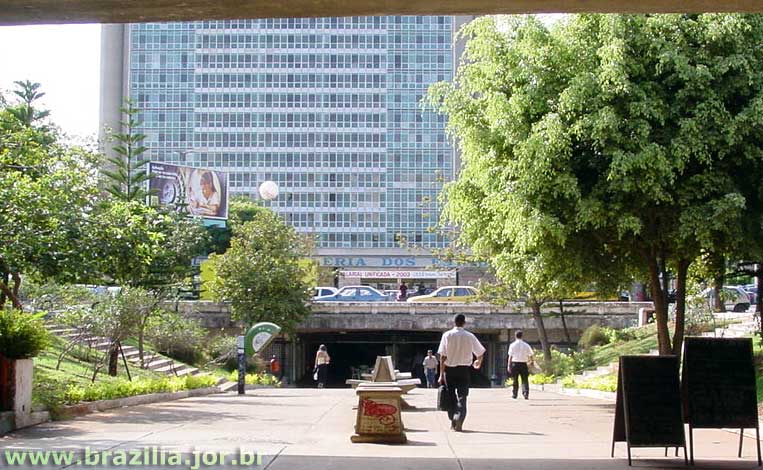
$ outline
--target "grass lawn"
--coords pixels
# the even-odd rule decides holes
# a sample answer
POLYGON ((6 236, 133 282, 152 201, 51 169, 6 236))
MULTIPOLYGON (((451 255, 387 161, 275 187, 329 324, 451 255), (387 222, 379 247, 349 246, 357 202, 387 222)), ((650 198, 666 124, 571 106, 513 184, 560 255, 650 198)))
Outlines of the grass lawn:
MULTIPOLYGON (((65 356, 57 371, 58 356, 63 352, 67 342, 63 339, 54 335, 52 345, 34 359, 35 369, 35 377, 40 379, 59 380, 85 386, 91 383, 93 374, 93 365, 98 359, 103 357, 103 352, 92 350, 88 359, 86 348, 79 348, 65 356)), ((133 379, 140 378, 162 378, 166 375, 143 369, 128 361, 130 373, 133 379)), ((118 368, 118 375, 115 379, 106 375, 106 363, 97 375, 96 381, 127 379, 127 374, 120 356, 118 368)))
POLYGON ((125 397, 150 393, 168 392, 212 386, 217 383, 219 375, 209 375, 174 377, 141 368, 134 364, 128 362, 131 379, 130 381, 120 356, 117 377, 109 377, 106 372, 106 363, 102 366, 93 382, 93 366, 102 359, 105 353, 80 347, 70 351, 58 366, 58 358, 65 349, 67 342, 62 338, 54 337, 52 345, 35 359, 33 398, 34 405, 42 406, 50 410, 54 417, 60 417, 59 411, 63 405, 81 402, 125 397))

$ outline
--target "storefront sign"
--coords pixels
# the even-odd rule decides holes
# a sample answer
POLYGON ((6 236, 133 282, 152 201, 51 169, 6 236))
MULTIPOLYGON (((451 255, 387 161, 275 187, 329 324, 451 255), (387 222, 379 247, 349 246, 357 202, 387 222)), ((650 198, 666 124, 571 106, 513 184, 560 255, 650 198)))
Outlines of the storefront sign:
POLYGON ((456 277, 456 271, 402 271, 380 270, 356 271, 342 270, 339 275, 346 277, 370 279, 450 279, 456 277))
MULTIPOLYGON (((429 256, 324 256, 318 256, 321 266, 334 267, 363 268, 367 267, 398 268, 430 268, 434 267, 443 268, 456 268, 460 266, 466 266, 449 261, 442 260, 429 256)), ((485 267, 486 263, 470 263, 469 266, 481 267, 485 267)))

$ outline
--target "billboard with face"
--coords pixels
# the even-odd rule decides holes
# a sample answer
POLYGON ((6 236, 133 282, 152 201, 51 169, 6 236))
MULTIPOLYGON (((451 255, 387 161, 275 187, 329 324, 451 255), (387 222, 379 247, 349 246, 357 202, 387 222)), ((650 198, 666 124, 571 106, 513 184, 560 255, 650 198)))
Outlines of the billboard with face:
POLYGON ((181 166, 164 163, 150 162, 148 171, 151 177, 149 181, 149 187, 151 202, 161 205, 174 207, 177 211, 212 219, 228 219, 228 181, 227 174, 216 170, 181 166))

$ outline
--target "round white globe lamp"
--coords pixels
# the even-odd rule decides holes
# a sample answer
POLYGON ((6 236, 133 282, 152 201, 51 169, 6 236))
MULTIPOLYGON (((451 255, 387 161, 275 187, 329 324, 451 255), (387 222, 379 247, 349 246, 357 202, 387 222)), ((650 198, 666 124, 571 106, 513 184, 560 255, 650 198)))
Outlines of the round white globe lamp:
POLYGON ((278 196, 279 192, 279 187, 275 182, 271 181, 264 181, 259 187, 259 193, 262 199, 270 201, 274 199, 278 196))

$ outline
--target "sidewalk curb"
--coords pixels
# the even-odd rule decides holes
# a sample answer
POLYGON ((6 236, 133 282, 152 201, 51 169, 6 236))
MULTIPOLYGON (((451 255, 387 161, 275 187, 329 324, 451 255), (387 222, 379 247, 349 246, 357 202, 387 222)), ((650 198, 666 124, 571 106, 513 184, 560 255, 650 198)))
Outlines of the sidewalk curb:
POLYGON ((540 391, 559 394, 559 395, 576 396, 610 401, 614 402, 616 399, 616 393, 589 389, 566 388, 557 384, 539 385, 530 384, 530 390, 540 391))
POLYGON ((92 413, 105 411, 117 408, 142 405, 176 400, 219 393, 222 393, 219 386, 172 392, 168 392, 134 396, 122 398, 81 403, 62 407, 58 414, 66 419, 81 416, 92 413))

